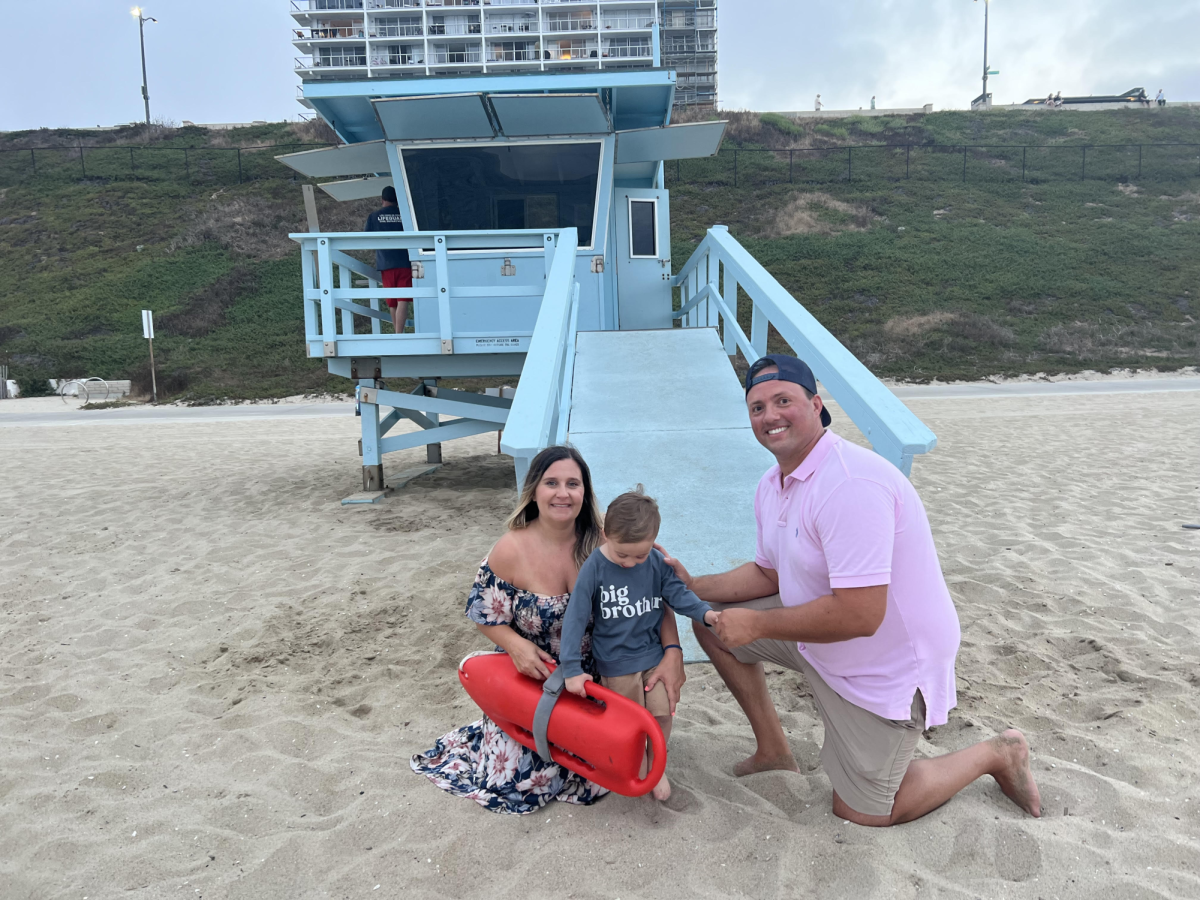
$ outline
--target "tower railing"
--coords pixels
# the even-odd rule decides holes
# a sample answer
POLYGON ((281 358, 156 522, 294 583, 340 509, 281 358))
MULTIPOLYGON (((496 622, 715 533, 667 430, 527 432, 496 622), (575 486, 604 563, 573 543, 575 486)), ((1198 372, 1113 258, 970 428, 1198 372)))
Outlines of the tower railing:
MULTIPOLYGON (((548 294, 547 278, 564 235, 566 231, 516 230, 439 232, 301 233, 289 235, 300 244, 304 301, 305 340, 310 357, 365 357, 525 352, 531 344, 539 299, 548 294), (413 288, 382 288, 382 272, 351 254, 357 251, 407 250, 413 263, 413 288), (382 326, 392 318, 382 305, 388 299, 414 300, 414 333, 385 333, 382 326), (478 264, 480 255, 496 257, 497 270, 456 266, 452 264, 471 255, 478 264), (489 301, 490 322, 504 321, 504 327, 493 327, 466 308, 483 299, 489 301), (511 301, 512 310, 495 309, 495 302, 511 301)), ((566 254, 573 266, 575 246, 566 254)))
POLYGON ((910 476, 913 456, 931 451, 936 444, 936 436, 758 262, 729 233, 726 226, 713 226, 671 283, 680 289, 681 308, 672 315, 686 327, 720 327, 726 352, 732 357, 740 350, 749 364, 767 353, 768 326, 773 326, 795 355, 807 362, 815 375, 878 452, 910 476), (737 301, 739 285, 752 301, 751 332, 748 337, 737 320, 737 301))

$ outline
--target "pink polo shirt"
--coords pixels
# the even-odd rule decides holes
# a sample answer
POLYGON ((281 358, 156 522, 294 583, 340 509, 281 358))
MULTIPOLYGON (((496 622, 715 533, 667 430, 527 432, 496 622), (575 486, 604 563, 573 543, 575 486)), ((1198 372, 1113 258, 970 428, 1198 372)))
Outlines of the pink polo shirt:
POLYGON ((832 589, 888 584, 886 614, 875 635, 833 643, 798 643, 798 650, 842 698, 890 720, 908 720, 915 691, 920 689, 926 704, 926 728, 946 723, 948 710, 956 705, 954 665, 960 637, 958 618, 944 580, 924 507, 910 482, 894 465, 878 455, 826 431, 802 464, 780 484, 780 466, 773 466, 760 480, 755 499, 757 526, 757 565, 777 571, 782 604, 796 607, 832 593, 832 589))

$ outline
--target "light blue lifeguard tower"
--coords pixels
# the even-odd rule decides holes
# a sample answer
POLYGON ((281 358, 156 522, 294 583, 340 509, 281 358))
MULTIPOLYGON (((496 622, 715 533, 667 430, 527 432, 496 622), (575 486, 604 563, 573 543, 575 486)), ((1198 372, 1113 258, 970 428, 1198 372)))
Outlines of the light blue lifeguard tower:
POLYGON ((934 448, 935 436, 718 224, 683 264, 671 260, 669 195, 664 185, 664 160, 713 156, 722 140, 724 122, 670 125, 675 74, 655 69, 306 83, 303 97, 344 139, 347 145, 279 157, 305 176, 336 179, 320 186, 339 201, 377 196, 388 183, 396 187, 405 233, 294 233, 301 247, 307 353, 327 360, 330 372, 355 380, 362 421, 363 492, 354 499, 376 501, 386 492, 385 453, 502 429, 501 447, 514 457, 518 484, 533 456, 543 447, 570 439, 589 459, 601 504, 640 481, 659 500, 665 519, 660 539, 698 572, 719 570, 754 557, 754 485, 772 461, 750 432, 742 390, 729 359, 739 351, 751 362, 765 353, 769 324, 811 366, 822 384, 878 451, 908 474, 914 456, 934 448), (379 272, 350 254, 380 248, 407 248, 414 263, 413 289, 381 289, 379 272), (513 399, 455 390, 453 379, 468 376, 520 376, 513 399), (413 296, 413 333, 392 334, 381 300, 413 296), (753 305, 749 336, 737 325, 738 286, 753 305), (397 377, 420 379, 413 394, 388 390, 385 381, 397 377), (416 422, 420 431, 389 435, 401 418, 416 422))

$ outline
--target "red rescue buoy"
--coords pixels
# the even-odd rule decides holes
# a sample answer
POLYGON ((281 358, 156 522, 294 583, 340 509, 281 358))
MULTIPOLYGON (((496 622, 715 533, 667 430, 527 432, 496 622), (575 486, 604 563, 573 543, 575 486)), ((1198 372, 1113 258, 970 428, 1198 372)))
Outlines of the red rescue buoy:
MULTIPOLYGON (((594 682, 588 682, 586 700, 563 690, 550 718, 547 733, 554 762, 618 794, 632 797, 646 794, 658 783, 665 769, 666 749, 662 731, 652 715, 643 707, 594 682), (653 753, 652 766, 644 779, 638 777, 648 739, 653 753)), ((499 652, 469 656, 461 662, 458 677, 469 695, 504 732, 529 749, 537 751, 532 730, 536 707, 543 696, 542 683, 518 672, 507 653, 499 652)))

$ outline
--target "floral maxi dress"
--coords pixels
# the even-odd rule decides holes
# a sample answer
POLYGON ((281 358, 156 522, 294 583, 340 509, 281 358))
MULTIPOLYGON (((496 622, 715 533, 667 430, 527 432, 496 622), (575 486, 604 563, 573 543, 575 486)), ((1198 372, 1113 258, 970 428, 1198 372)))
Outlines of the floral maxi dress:
MULTIPOLYGON (((424 775, 442 790, 472 799, 491 811, 508 814, 534 813, 551 800, 590 805, 609 791, 552 762, 548 762, 507 735, 487 716, 441 737, 432 749, 412 756, 410 764, 414 772, 424 775)), ((562 622, 570 595, 546 596, 519 589, 496 576, 484 559, 468 597, 466 615, 480 625, 507 625, 558 660, 562 622)), ((590 627, 583 643, 584 669, 591 670, 590 627)))

